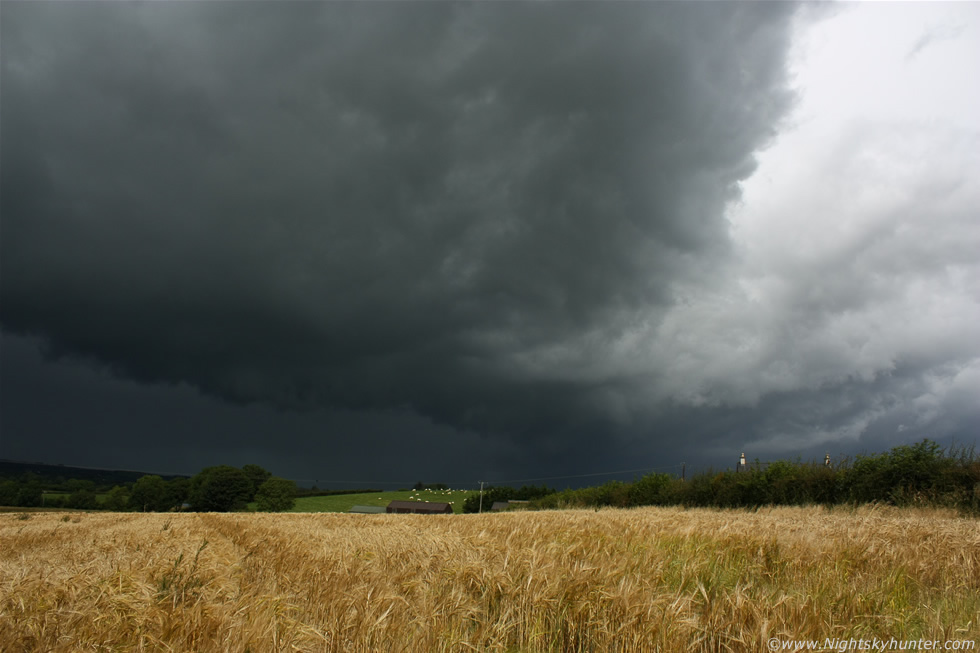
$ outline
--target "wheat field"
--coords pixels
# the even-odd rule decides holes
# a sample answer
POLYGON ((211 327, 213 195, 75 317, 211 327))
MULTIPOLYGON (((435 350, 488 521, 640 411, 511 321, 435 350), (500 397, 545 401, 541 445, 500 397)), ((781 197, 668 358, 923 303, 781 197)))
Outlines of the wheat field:
POLYGON ((817 508, 771 508, 754 512, 650 508, 627 510, 531 512, 483 515, 209 514, 51 513, 0 515, 0 649, 4 651, 250 651, 762 651, 770 637, 826 639, 850 637, 980 639, 980 522, 948 513, 871 507, 848 511, 817 508))

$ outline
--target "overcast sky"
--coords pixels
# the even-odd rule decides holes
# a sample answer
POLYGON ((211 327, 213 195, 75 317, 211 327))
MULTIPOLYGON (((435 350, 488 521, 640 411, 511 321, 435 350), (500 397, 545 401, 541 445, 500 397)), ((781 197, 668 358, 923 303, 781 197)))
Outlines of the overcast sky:
POLYGON ((559 486, 634 475, 565 477, 625 470, 729 467, 741 452, 761 460, 874 452, 929 437, 941 442, 977 443, 980 413, 980 4, 596 3, 245 3, 7 3, 0 4, 0 458, 179 473, 217 464, 259 463, 276 474, 320 485, 549 480, 559 486))

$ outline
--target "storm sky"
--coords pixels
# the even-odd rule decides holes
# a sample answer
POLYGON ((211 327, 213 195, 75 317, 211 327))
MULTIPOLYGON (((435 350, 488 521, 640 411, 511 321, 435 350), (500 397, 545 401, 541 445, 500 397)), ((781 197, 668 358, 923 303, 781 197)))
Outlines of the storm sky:
POLYGON ((208 465, 257 463, 282 476, 327 486, 552 479, 552 486, 633 477, 605 472, 730 466, 744 450, 750 458, 819 458, 882 450, 924 438, 973 445, 980 429, 980 93, 980 4, 598 3, 311 2, 89 3, 7 1, 0 9, 0 458, 190 474, 208 465))

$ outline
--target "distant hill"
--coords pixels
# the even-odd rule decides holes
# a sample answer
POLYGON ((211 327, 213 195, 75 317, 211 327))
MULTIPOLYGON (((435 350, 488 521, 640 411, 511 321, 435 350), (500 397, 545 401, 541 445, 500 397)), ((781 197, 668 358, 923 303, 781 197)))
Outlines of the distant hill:
MULTIPOLYGON (((19 480, 25 472, 37 475, 42 484, 59 484, 71 479, 92 481, 98 486, 107 486, 120 485, 134 482, 141 477, 154 472, 147 472, 124 470, 112 470, 30 462, 13 461, 0 459, 0 479, 19 480)), ((158 474, 167 481, 174 478, 190 478, 185 475, 170 475, 158 474)))

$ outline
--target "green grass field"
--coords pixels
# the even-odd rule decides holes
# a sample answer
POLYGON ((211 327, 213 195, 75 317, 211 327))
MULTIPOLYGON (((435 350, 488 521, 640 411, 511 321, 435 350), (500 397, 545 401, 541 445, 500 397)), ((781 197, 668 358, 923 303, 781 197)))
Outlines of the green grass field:
MULTIPOLYGON (((71 496, 71 492, 44 491, 43 496, 44 500, 56 499, 66 501, 71 496)), ((104 493, 96 493, 96 499, 98 503, 103 503, 107 495, 104 493)))
POLYGON ((466 498, 478 491, 450 490, 426 490, 420 491, 408 490, 376 493, 350 494, 298 498, 295 507, 291 512, 348 512, 354 505, 375 506, 387 506, 390 501, 397 500, 413 500, 436 502, 447 502, 451 504, 455 513, 462 513, 463 503, 466 498))
MULTIPOLYGON (((463 512, 463 503, 469 495, 476 494, 477 490, 401 490, 393 492, 368 492, 361 494, 338 494, 322 497, 301 497, 296 500, 296 507, 290 512, 346 512, 355 506, 387 506, 390 501, 438 501, 452 504, 453 512, 459 513, 463 512)), ((49 500, 55 498, 66 500, 71 493, 65 492, 45 492, 44 497, 49 500)), ((95 499, 100 503, 105 502, 105 494, 98 494, 95 499)), ((249 504, 249 509, 255 510, 255 502, 249 504)), ((487 505, 483 507, 489 510, 491 506, 487 505)))
MULTIPOLYGON (((307 513, 318 512, 348 512, 354 505, 377 506, 387 506, 391 500, 413 500, 451 503, 455 513, 462 513, 464 499, 478 491, 456 490, 425 490, 421 491, 407 490, 376 493, 348 494, 297 498, 295 507, 291 512, 307 513)), ((65 500, 71 495, 66 492, 44 492, 45 499, 57 498, 65 500)), ((100 494, 96 497, 100 504, 105 500, 105 494, 100 494)), ((248 505, 251 510, 255 510, 256 505, 254 502, 248 505)), ((484 507, 489 511, 489 505, 484 507)))

